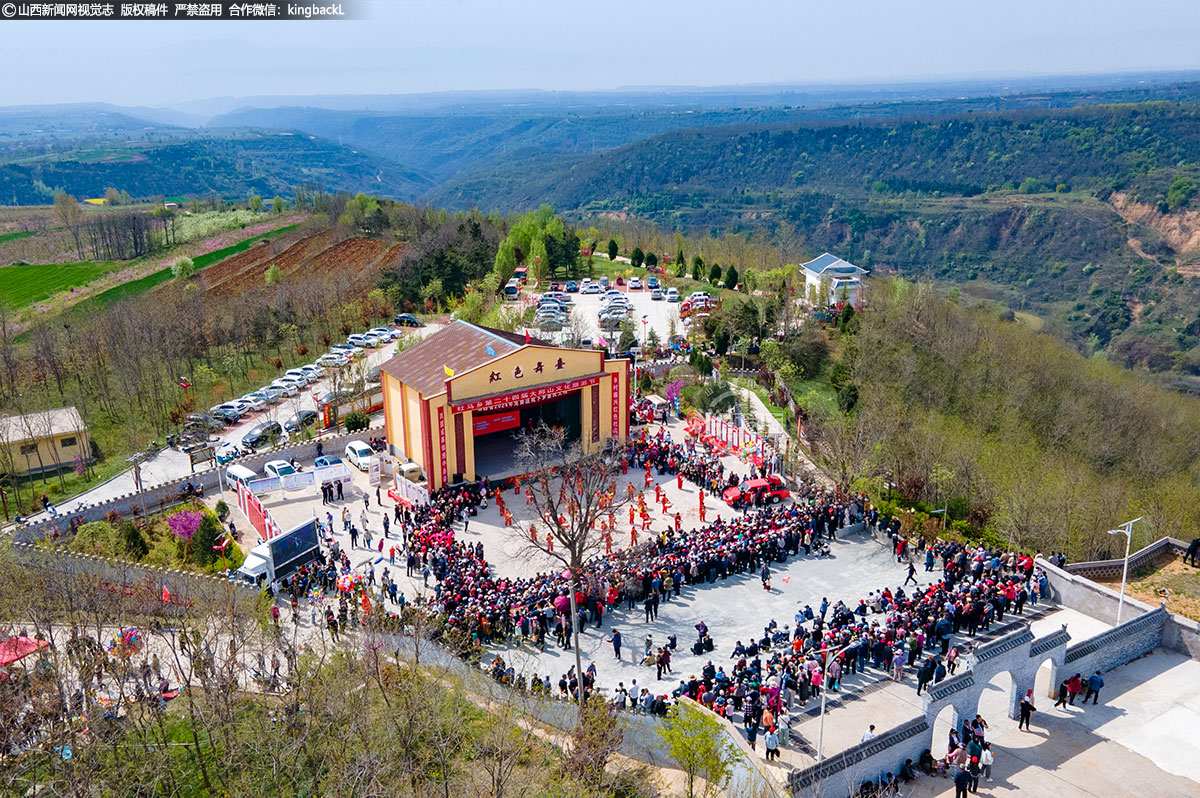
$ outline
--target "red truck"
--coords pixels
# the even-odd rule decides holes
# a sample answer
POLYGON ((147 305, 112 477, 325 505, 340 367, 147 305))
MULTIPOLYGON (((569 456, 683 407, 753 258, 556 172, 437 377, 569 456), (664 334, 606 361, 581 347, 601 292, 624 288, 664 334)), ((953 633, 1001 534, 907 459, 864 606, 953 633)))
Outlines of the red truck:
POLYGON ((739 485, 728 488, 722 494, 723 500, 732 507, 736 507, 747 504, 763 505, 768 504, 777 504, 790 497, 790 493, 780 476, 773 474, 765 478, 746 480, 739 485))

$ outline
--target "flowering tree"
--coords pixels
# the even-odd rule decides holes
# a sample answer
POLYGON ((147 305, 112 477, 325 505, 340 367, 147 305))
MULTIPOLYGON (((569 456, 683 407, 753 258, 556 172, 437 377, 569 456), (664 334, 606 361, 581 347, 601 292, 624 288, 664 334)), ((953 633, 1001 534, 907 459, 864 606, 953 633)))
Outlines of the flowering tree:
POLYGON ((181 510, 171 515, 168 519, 168 525, 177 538, 184 541, 191 541, 199 526, 202 518, 202 513, 198 511, 181 510))
POLYGON ((676 406, 680 399, 684 380, 680 379, 667 383, 664 389, 664 395, 667 401, 676 406))

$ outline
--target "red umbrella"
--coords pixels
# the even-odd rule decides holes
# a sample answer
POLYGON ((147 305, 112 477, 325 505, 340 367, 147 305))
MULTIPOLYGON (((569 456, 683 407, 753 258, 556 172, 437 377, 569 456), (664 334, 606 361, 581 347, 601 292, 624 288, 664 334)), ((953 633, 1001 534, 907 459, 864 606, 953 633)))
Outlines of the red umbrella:
POLYGON ((49 641, 39 640, 25 636, 14 636, 0 643, 0 667, 4 667, 24 658, 41 649, 49 646, 49 641))
POLYGON ((568 612, 570 605, 570 598, 567 596, 559 596, 554 599, 554 606, 557 612, 568 612))

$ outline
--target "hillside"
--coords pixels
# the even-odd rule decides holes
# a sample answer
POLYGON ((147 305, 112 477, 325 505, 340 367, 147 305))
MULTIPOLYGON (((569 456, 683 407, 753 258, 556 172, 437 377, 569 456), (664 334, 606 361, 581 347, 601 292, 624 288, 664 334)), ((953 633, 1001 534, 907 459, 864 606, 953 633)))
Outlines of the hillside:
POLYGON ((57 188, 80 197, 102 197, 107 187, 118 187, 136 198, 160 196, 207 197, 213 195, 228 197, 291 195, 297 185, 308 183, 330 190, 367 191, 383 196, 408 197, 430 186, 429 178, 387 159, 318 138, 287 132, 230 131, 209 133, 203 137, 182 136, 164 140, 109 143, 37 157, 20 158, 0 164, 0 202, 29 205, 49 202, 57 188))
POLYGON ((1155 83, 1128 87, 961 97, 961 91, 979 92, 981 87, 928 86, 863 91, 729 92, 598 93, 562 95, 551 93, 512 97, 507 101, 463 98, 461 106, 386 112, 295 106, 241 109, 213 118, 209 126, 295 130, 374 151, 445 181, 498 162, 511 166, 513 159, 556 153, 592 153, 672 131, 744 125, 824 123, 856 119, 898 119, 1019 109, 1047 109, 1123 102, 1200 101, 1199 83, 1155 83))
POLYGON ((779 230, 784 223, 802 235, 811 254, 829 250, 878 272, 925 275, 961 285, 972 294, 1044 316, 1050 328, 1092 350, 1106 347, 1126 364, 1194 373, 1200 366, 1200 351, 1182 355, 1200 344, 1199 290, 1193 277, 1200 254, 1196 246, 1195 193, 1200 181, 1200 105, 1155 102, 1058 110, 1027 110, 942 118, 737 127, 669 133, 599 154, 529 157, 454 181, 432 192, 431 201, 501 209, 531 207, 546 201, 583 219, 630 213, 672 229, 699 231, 779 230))

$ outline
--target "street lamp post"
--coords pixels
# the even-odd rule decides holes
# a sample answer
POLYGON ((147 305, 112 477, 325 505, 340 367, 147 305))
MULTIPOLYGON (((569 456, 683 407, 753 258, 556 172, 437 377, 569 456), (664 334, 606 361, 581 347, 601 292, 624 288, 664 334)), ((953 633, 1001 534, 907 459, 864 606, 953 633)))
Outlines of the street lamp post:
POLYGON ((1126 522, 1117 529, 1107 531, 1110 535, 1115 534, 1124 534, 1126 537, 1126 549, 1123 567, 1121 590, 1117 616, 1115 624, 1120 625, 1125 597, 1128 568, 1131 544, 1132 526, 1135 523, 1142 520, 1142 516, 1126 522))
MULTIPOLYGON (((822 674, 822 687, 818 743, 816 761, 819 765, 823 757, 823 735, 827 693, 828 693, 828 687, 824 682, 828 679, 829 648, 824 648, 820 653, 824 653, 825 657, 822 674)), ((836 652, 833 658, 835 659, 855 644, 856 640, 836 652)))

